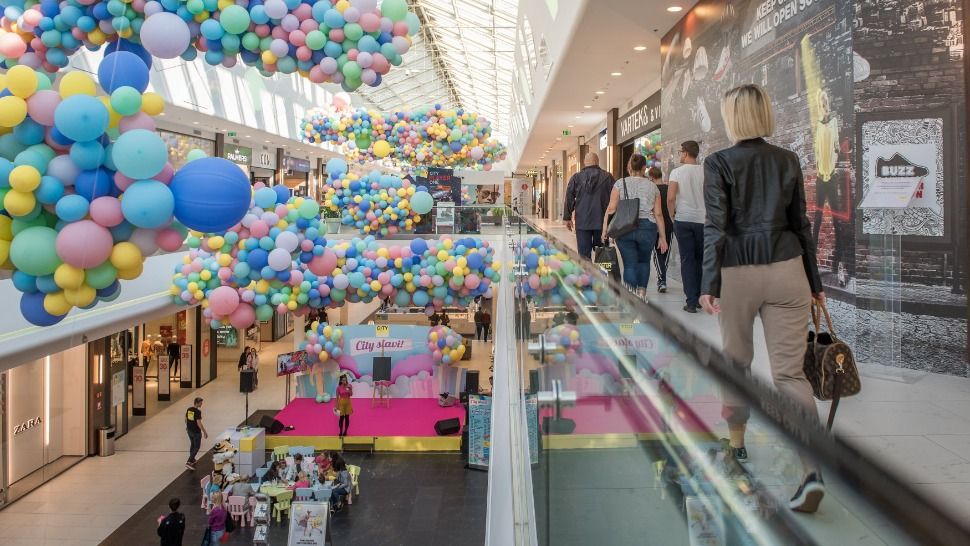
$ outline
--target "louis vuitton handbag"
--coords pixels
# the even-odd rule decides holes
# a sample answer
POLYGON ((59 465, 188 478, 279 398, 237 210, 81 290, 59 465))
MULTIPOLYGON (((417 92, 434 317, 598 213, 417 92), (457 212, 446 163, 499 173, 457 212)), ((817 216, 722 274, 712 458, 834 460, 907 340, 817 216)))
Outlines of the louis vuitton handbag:
POLYGON ((837 337, 825 303, 812 302, 813 330, 809 332, 804 362, 804 372, 812 386, 814 398, 824 401, 832 400, 827 423, 827 429, 831 430, 840 399, 858 394, 861 390, 861 381, 851 348, 837 337), (828 331, 822 331, 820 325, 820 315, 824 316, 828 331))

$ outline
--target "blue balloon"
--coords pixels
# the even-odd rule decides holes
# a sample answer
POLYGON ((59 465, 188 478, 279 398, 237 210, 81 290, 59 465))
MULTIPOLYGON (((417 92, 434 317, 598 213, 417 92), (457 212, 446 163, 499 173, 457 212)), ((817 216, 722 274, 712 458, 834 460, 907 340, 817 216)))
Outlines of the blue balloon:
POLYGON ((38 292, 36 293, 26 293, 22 295, 20 302, 20 310, 23 317, 32 324, 39 326, 51 326, 61 321, 67 315, 53 315, 47 312, 44 308, 44 300, 45 294, 38 292))
POLYGON ((276 202, 281 204, 287 202, 291 195, 291 191, 287 186, 283 185, 277 185, 272 187, 273 191, 275 192, 276 198, 276 202))
POLYGON ((41 125, 33 120, 29 116, 18 125, 13 128, 13 133, 22 144, 31 145, 42 143, 44 139, 45 128, 41 125))
POLYGON ((249 178, 237 165, 225 159, 209 157, 195 160, 187 164, 177 171, 170 182, 169 187, 174 197, 174 215, 182 224, 191 229, 203 232, 224 232, 240 221, 249 209, 251 190, 249 178))
POLYGON ((273 189, 269 187, 265 187, 255 191, 254 196, 253 195, 255 204, 260 207, 266 209, 271 208, 276 203, 277 195, 273 189))
POLYGON ((105 152, 104 148, 96 139, 95 141, 79 142, 74 143, 70 149, 70 157, 77 167, 84 170, 90 170, 98 168, 103 164, 105 157, 105 152))
POLYGON ((167 163, 167 147, 163 140, 154 132, 142 129, 138 129, 125 132, 115 141, 112 147, 112 159, 119 172, 128 177, 136 180, 149 179, 162 171, 167 163))
POLYGON ((103 134, 108 127, 109 121, 109 112, 101 101, 93 97, 85 95, 73 95, 59 103, 55 110, 54 119, 55 128, 66 137, 74 141, 82 142, 95 140, 103 134))
POLYGON ((99 168, 94 170, 85 170, 80 172, 76 178, 74 187, 77 194, 91 201, 99 197, 109 195, 113 186, 113 177, 110 171, 103 168, 99 168))
POLYGON ((69 222, 77 221, 82 219, 87 215, 90 203, 86 198, 76 194, 62 196, 57 202, 55 206, 55 211, 58 217, 63 220, 69 222))
POLYGON ((123 216, 132 224, 137 227, 152 229, 161 227, 170 223, 174 207, 174 199, 167 185, 154 180, 140 180, 130 185, 124 193, 124 197, 121 201, 123 216))
POLYGON ((342 174, 347 172, 348 167, 346 161, 342 159, 338 158, 334 158, 329 160, 326 165, 326 169, 327 173, 333 176, 338 176, 342 174))
POLYGON ((422 307, 426 306, 430 300, 428 293, 422 290, 416 290, 412 296, 412 300, 415 306, 422 307))
POLYGON ((62 182, 58 179, 52 176, 43 176, 40 185, 35 192, 35 196, 38 201, 43 204, 52 204, 57 202, 64 194, 65 188, 62 182))
POLYGON ((473 252, 466 257, 466 258, 469 269, 474 270, 480 269, 483 264, 483 260, 481 255, 477 252, 473 252))
POLYGON ((143 93, 147 88, 149 81, 149 70, 145 62, 136 54, 126 51, 118 51, 105 56, 98 68, 98 80, 104 90, 110 94, 120 87, 127 86, 132 87, 143 93))
POLYGON ((36 282, 36 277, 33 276, 18 270, 15 270, 12 275, 12 281, 16 289, 21 292, 28 293, 32 293, 37 291, 36 282))
MULTIPOLYGON (((147 68, 151 68, 152 64, 152 55, 140 44, 134 43, 124 39, 108 42, 105 47, 105 58, 114 53, 119 51, 123 51, 135 54, 140 58, 147 68)), ((66 11, 66 7, 62 12, 62 16, 66 11)))

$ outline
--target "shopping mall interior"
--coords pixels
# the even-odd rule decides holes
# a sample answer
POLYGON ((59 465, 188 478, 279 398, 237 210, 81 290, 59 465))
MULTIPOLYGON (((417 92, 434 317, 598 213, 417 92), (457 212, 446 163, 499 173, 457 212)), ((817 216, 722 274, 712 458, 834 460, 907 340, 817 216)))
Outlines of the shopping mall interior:
POLYGON ((970 544, 970 227, 967 177, 970 62, 963 49, 968 0, 0 0, 0 340, 0 545, 343 545, 963 545, 970 544))

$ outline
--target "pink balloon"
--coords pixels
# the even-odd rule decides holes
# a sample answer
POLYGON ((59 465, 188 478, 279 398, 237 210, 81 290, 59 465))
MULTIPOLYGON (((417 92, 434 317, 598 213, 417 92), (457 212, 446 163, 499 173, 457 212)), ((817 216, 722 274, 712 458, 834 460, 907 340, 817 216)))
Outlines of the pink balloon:
MULTIPOLYGON (((10 32, 0 35, 0 54, 8 58, 18 58, 26 53, 27 45, 18 34, 10 32)), ((32 10, 28 10, 24 15, 25 19, 32 10)), ((37 10, 37 15, 42 15, 37 10)))
POLYGON ((269 233, 269 228, 266 223, 261 220, 255 221, 250 228, 251 235, 254 237, 259 238, 265 237, 269 233))
POLYGON ((219 286, 210 292, 208 296, 210 307, 214 313, 220 316, 226 316, 231 314, 239 305, 239 296, 234 288, 227 286, 219 286))
POLYGON ((361 15, 358 23, 365 32, 375 32, 380 30, 381 24, 380 17, 373 13, 365 13, 361 15))
POLYGON ((180 232, 173 228, 163 228, 157 233, 155 241, 158 247, 167 252, 173 252, 179 250, 181 247, 183 242, 183 238, 180 232))
POLYGON ((28 113, 33 120, 45 126, 53 126, 54 122, 54 110, 61 101, 59 93, 53 90, 39 90, 27 100, 27 107, 28 113))
POLYGON ((408 26, 406 22, 401 21, 394 23, 392 30, 393 36, 400 37, 406 36, 408 33, 408 26))
POLYGON ((337 256, 332 250, 326 249, 322 255, 316 256, 309 262, 308 267, 311 272, 318 276, 331 275, 336 267, 337 263, 337 256))
POLYGON ((120 190, 125 191, 130 185, 134 183, 134 180, 125 176, 119 172, 116 172, 114 178, 114 183, 120 190))
POLYGON ((131 130, 142 129, 150 131, 155 131, 155 124, 153 119, 144 112, 139 112, 133 115, 124 117, 119 121, 119 132, 124 133, 131 130))
POLYGON ((237 329, 243 330, 251 325, 256 321, 256 315, 253 306, 247 303, 248 304, 241 304, 230 314, 229 319, 230 323, 237 329))
POLYGON ((64 262, 79 268, 92 268, 101 264, 109 258, 113 247, 113 240, 109 230, 91 220, 82 220, 65 225, 58 234, 56 240, 56 253, 64 262))
POLYGON ((327 74, 324 73, 319 66, 315 66, 310 69, 308 76, 312 83, 322 83, 326 82, 327 78, 327 74))
POLYGON ((290 43, 298 47, 305 45, 306 41, 306 34, 297 29, 290 32, 288 36, 290 43))
POLYGON ((163 183, 168 184, 168 183, 174 175, 174 168, 170 163, 166 163, 166 164, 162 171, 158 174, 152 178, 163 183))
POLYGON ((470 275, 465 276, 464 282, 464 286, 469 289, 472 290, 476 289, 481 284, 481 280, 477 275, 473 274, 468 274, 470 275))
POLYGON ((89 213, 92 219, 101 226, 110 228, 119 224, 124 220, 120 201, 116 197, 105 196, 94 199, 90 204, 89 213))

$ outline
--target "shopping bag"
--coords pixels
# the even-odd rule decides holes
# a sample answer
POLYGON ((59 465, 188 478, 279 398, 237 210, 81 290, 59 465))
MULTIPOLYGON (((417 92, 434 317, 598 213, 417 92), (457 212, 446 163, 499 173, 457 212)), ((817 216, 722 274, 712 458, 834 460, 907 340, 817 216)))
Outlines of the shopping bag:
POLYGON ((621 278, 621 274, 617 252, 613 246, 606 245, 598 247, 594 250, 594 263, 602 269, 608 276, 612 277, 615 281, 619 282, 621 278))

